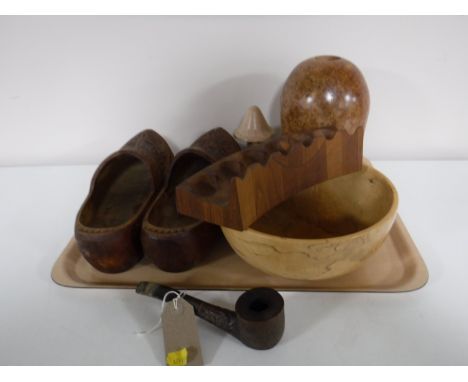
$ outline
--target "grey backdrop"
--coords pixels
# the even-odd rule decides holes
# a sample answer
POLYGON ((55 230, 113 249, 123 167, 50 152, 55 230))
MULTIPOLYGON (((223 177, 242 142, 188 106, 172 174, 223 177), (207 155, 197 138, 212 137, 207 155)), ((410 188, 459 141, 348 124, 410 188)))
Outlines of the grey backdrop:
POLYGON ((371 159, 468 158, 468 19, 464 17, 111 17, 80 17, 0 16, 0 165, 74 164, 97 163, 138 131, 147 128, 155 129, 168 139, 175 150, 190 144, 194 138, 209 128, 222 126, 233 132, 249 104, 258 104, 271 124, 279 125, 279 93, 283 82, 296 64, 311 56, 322 54, 342 55, 359 66, 367 79, 371 94, 371 110, 366 132, 365 152, 371 159))

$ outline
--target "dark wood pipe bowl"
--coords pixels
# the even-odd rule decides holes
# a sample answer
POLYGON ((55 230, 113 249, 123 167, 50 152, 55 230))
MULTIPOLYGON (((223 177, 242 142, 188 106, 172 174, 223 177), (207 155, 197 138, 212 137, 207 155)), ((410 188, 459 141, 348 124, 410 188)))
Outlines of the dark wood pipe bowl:
MULTIPOLYGON (((189 295, 183 295, 183 298, 193 306, 196 315, 237 338, 247 346, 259 350, 265 350, 274 347, 280 340, 283 334, 285 325, 284 306, 284 300, 278 292, 270 288, 255 288, 243 293, 236 302, 235 312, 206 302, 189 295)), ((169 287, 148 282, 140 282, 136 288, 136 293, 156 298, 163 300, 168 291, 180 292, 169 287)), ((176 297, 175 293, 166 296, 166 302, 176 297)))
POLYGON ((243 293, 236 302, 235 310, 238 318, 238 324, 239 338, 243 343, 252 348, 260 350, 266 350, 275 346, 280 340, 283 334, 285 325, 284 306, 284 301, 281 295, 273 289, 269 288, 256 288, 243 293))

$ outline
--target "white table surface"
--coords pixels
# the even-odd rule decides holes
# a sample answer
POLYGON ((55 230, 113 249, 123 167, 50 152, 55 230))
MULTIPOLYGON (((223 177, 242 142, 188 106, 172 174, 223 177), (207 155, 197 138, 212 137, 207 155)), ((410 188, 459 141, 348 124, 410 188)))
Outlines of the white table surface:
MULTIPOLYGON (((286 321, 284 337, 276 347, 267 351, 257 351, 247 348, 235 339, 198 319, 203 355, 207 365, 345 364, 468 364, 468 162, 441 161, 437 162, 377 161, 374 165, 392 179, 400 193, 400 214, 429 268, 429 283, 423 288, 415 292, 393 294, 351 293, 284 292, 286 321)), ((72 289, 58 286, 50 279, 50 271, 56 259, 72 235, 75 215, 89 187, 89 181, 96 166, 68 166, 64 167, 22 167, 0 168, 0 251, 2 262, 0 270, 0 364, 51 364, 162 365, 164 361, 162 331, 143 337, 136 336, 133 331, 149 328, 157 321, 160 311, 160 301, 137 295, 131 290, 72 289)), ((192 291, 193 295, 228 307, 233 306, 240 292, 192 291)))

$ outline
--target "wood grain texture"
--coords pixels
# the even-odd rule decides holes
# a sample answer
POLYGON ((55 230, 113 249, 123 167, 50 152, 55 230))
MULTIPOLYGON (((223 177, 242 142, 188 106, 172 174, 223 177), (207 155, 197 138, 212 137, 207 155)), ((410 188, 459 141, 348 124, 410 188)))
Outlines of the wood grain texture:
POLYGON ((258 144, 250 146, 215 163, 182 182, 176 189, 176 198, 178 213, 201 220, 238 230, 244 230, 270 210, 293 195, 317 183, 360 170, 362 165, 363 131, 361 127, 351 134, 333 129, 318 129, 310 133, 298 134, 284 134, 258 144))
POLYGON ((360 266, 365 259, 377 252, 384 241, 394 222, 397 213, 398 197, 396 189, 386 177, 374 168, 365 165, 361 171, 318 184, 296 195, 269 212, 247 230, 242 232, 224 227, 222 229, 230 245, 239 256, 251 265, 266 273, 292 279, 315 280, 333 278, 351 272, 360 266))
POLYGON ((107 157, 97 169, 91 181, 90 190, 77 215, 75 223, 75 236, 83 256, 92 266, 103 272, 115 273, 125 271, 132 267, 144 256, 139 239, 141 222, 148 207, 156 195, 161 191, 166 175, 174 156, 166 141, 157 132, 150 130, 144 130, 132 138, 119 150, 107 157))
MULTIPOLYGON (((280 340, 284 332, 285 325, 284 306, 284 301, 281 295, 273 288, 252 288, 242 294, 236 302, 234 311, 206 302, 188 294, 184 294, 181 298, 193 306, 194 314, 237 338, 247 346, 259 350, 265 350, 274 347, 280 340)), ((172 290, 176 297, 181 291, 162 285, 149 282, 140 282, 136 288, 136 293, 164 300, 172 290)))
POLYGON ((175 188, 180 182, 214 162, 226 156, 239 151, 240 147, 231 134, 222 128, 215 128, 202 135, 189 147, 179 152, 174 159, 169 170, 163 190, 149 207, 143 219, 141 234, 141 242, 146 256, 152 259, 155 265, 166 272, 179 272, 184 271, 192 267, 200 261, 208 254, 212 244, 221 233, 219 227, 202 221, 178 214, 175 199, 175 188))
POLYGON ((297 65, 286 80, 281 96, 281 125, 284 132, 295 133, 310 131, 321 128, 333 127, 338 130, 344 130, 351 134, 358 128, 365 128, 367 120, 370 100, 367 84, 360 70, 351 62, 343 58, 335 56, 318 56, 306 60, 297 65))
POLYGON ((120 274, 108 274, 97 271, 80 256, 75 239, 70 241, 55 263, 52 270, 52 278, 57 284, 67 287, 94 288, 134 288, 142 279, 183 289, 244 290, 257 287, 269 287, 281 290, 318 291, 379 292, 403 292, 418 289, 425 285, 428 279, 428 272, 423 259, 401 219, 397 217, 396 221, 383 244, 374 255, 363 261, 360 267, 351 273, 331 279, 310 281, 288 279, 264 273, 248 264, 235 254, 228 244, 224 241, 219 242, 209 255, 206 260, 191 270, 180 273, 169 273, 157 269, 149 259, 144 259, 132 269, 120 274))
POLYGON ((238 139, 248 144, 251 143, 257 143, 262 142, 270 138, 273 134, 273 129, 270 127, 258 106, 252 106, 247 109, 242 120, 240 125, 234 132, 234 136, 238 139))

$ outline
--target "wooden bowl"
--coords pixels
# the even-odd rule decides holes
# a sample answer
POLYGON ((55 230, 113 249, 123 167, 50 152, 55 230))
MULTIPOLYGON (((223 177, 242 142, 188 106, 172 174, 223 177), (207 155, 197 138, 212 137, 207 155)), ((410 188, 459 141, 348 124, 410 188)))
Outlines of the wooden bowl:
POLYGON ((270 211, 247 230, 239 231, 222 227, 224 235, 235 252, 249 264, 267 273, 292 279, 315 280, 333 278, 353 271, 368 257, 375 253, 382 244, 393 224, 397 213, 398 198, 397 191, 388 178, 366 163, 361 171, 327 181, 312 187, 296 195, 270 211))

